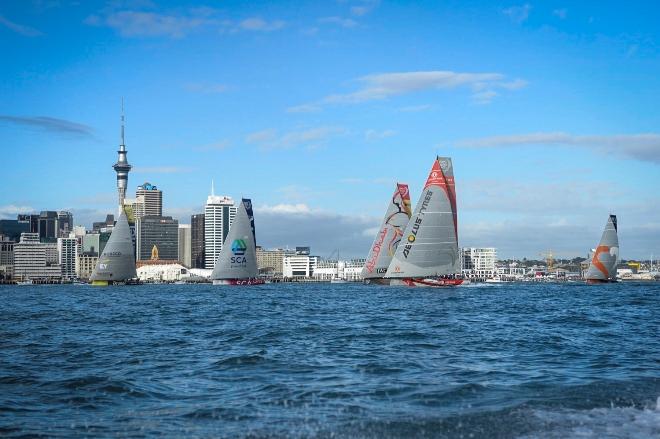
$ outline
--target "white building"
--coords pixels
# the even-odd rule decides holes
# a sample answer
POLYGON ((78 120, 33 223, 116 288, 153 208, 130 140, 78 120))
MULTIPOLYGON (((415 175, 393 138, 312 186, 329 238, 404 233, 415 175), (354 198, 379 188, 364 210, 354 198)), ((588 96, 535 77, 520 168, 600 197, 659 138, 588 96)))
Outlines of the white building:
POLYGON ((216 196, 212 185, 211 195, 209 195, 204 209, 205 217, 204 241, 205 249, 205 269, 213 269, 222 248, 224 240, 228 233, 237 211, 237 209, 232 198, 227 196, 216 196))
POLYGON ((337 278, 348 281, 358 281, 362 280, 362 270, 365 263, 365 259, 354 259, 356 260, 344 261, 319 261, 316 266, 313 273, 313 277, 318 280, 327 281, 337 278))
POLYGON ((275 249, 267 250, 257 246, 256 253, 257 266, 261 273, 269 276, 278 277, 283 277, 283 261, 285 256, 295 254, 294 250, 284 249, 275 249))
POLYGON ((305 254, 295 254, 293 255, 286 255, 283 259, 283 278, 308 278, 313 277, 314 272, 319 261, 319 256, 312 256, 305 254))
POLYGON ((496 248, 461 248, 461 264, 463 276, 467 278, 493 278, 496 274, 496 267, 497 253, 496 248))
POLYGON ((179 224, 178 233, 178 261, 187 267, 191 267, 191 259, 192 255, 191 246, 191 224, 179 224))
POLYGON ((49 281, 61 279, 61 270, 58 260, 58 251, 57 244, 53 243, 42 243, 40 242, 38 233, 21 233, 20 242, 14 245, 14 278, 21 280, 25 280, 29 279, 49 281))
POLYGON ((61 269, 61 276, 64 281, 68 281, 73 280, 76 276, 76 270, 78 251, 77 239, 74 237, 70 237, 66 238, 58 238, 57 243, 58 258, 61 269))
POLYGON ((177 263, 175 264, 149 264, 141 266, 137 269, 137 276, 141 281, 160 282, 173 282, 189 276, 188 269, 177 263))

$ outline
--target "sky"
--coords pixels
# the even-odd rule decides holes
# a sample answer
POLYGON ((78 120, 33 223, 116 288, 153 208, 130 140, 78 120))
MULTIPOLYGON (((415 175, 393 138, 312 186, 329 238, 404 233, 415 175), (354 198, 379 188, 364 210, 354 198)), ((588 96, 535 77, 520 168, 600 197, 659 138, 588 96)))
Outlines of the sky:
POLYGON ((234 2, 20 0, 0 2, 0 142, 3 160, 0 219, 42 210, 72 210, 76 223, 88 226, 116 210, 116 178, 113 168, 119 143, 121 99, 125 101, 126 143, 130 165, 128 197, 146 180, 163 190, 164 213, 189 224, 191 213, 202 212, 213 178, 217 194, 254 200, 258 244, 267 247, 311 245, 313 253, 325 257, 338 250, 345 257, 365 257, 397 182, 408 183, 415 204, 436 155, 453 157, 458 202, 459 246, 497 247, 499 258, 536 258, 549 251, 559 257, 584 256, 596 245, 610 212, 618 215, 621 256, 625 259, 660 257, 660 52, 658 47, 660 4, 653 2, 379 1, 375 0, 234 2))

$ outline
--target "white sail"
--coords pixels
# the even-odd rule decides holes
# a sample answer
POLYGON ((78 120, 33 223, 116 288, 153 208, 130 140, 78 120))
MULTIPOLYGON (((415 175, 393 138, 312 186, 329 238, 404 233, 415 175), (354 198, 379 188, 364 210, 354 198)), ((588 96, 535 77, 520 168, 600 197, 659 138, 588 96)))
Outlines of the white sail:
POLYGON ((600 241, 598 246, 595 250, 586 274, 586 279, 594 281, 607 281, 616 279, 616 266, 618 262, 619 251, 619 247, 617 231, 617 219, 615 215, 610 215, 608 219, 600 241))
POLYGON ((91 282, 123 282, 137 277, 132 238, 126 214, 122 209, 119 217, 114 227, 107 243, 97 262, 96 266, 90 278, 91 282))
POLYGON ((211 275, 211 280, 231 280, 256 278, 258 274, 256 259, 256 247, 252 208, 250 199, 243 199, 237 210, 236 216, 224 242, 223 247, 219 255, 211 275))
POLYGON ((390 263, 401 240, 405 228, 409 221, 411 214, 409 189, 407 184, 398 184, 390 200, 385 216, 373 242, 366 260, 365 265, 362 271, 362 277, 366 279, 373 278, 382 278, 385 274, 390 263))
POLYGON ((447 157, 437 157, 435 161, 414 212, 404 232, 403 240, 398 247, 385 275, 386 278, 419 278, 452 275, 460 273, 460 261, 457 236, 457 219, 455 185, 451 159, 447 157))

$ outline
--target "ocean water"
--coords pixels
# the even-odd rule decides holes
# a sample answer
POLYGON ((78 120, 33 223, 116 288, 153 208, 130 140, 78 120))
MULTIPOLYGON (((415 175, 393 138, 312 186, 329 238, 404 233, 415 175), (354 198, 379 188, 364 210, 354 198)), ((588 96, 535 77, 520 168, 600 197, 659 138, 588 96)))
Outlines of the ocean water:
POLYGON ((95 437, 278 437, 369 438, 454 437, 473 438, 660 438, 660 283, 593 286, 578 284, 524 284, 474 285, 450 289, 415 289, 344 284, 276 284, 247 288, 204 285, 154 285, 101 288, 86 286, 0 286, 0 436, 95 437))

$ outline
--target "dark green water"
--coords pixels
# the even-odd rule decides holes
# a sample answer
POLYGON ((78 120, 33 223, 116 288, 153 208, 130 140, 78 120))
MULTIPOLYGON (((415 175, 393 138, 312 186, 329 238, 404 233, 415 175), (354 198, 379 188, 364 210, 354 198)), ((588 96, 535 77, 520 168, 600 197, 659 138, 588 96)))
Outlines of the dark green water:
POLYGON ((516 284, 469 286, 443 290, 384 287, 347 284, 276 284, 248 288, 201 285, 160 285, 106 288, 82 286, 0 286, 0 436, 125 437, 435 437, 660 437, 660 284, 618 284, 601 286, 536 284, 516 284))

